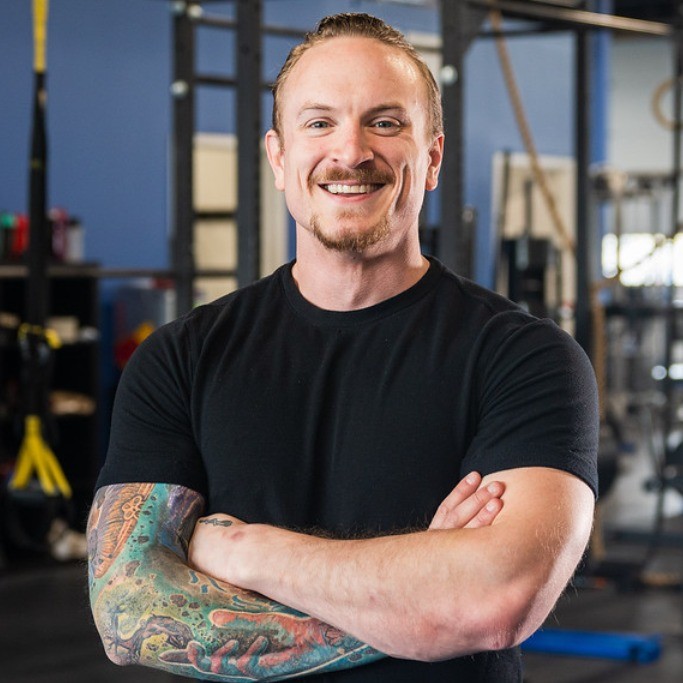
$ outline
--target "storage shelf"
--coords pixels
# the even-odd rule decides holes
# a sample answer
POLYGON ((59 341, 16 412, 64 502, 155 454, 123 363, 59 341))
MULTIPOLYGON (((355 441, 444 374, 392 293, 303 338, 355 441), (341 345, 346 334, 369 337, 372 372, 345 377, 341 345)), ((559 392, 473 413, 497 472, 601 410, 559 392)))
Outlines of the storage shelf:
MULTIPOLYGON (((99 451, 99 414, 97 401, 99 394, 99 359, 100 351, 99 328, 99 270, 96 264, 51 264, 48 269, 47 318, 60 316, 72 318, 77 330, 90 330, 94 338, 75 338, 54 349, 50 363, 49 392, 66 392, 87 399, 88 412, 53 412, 48 409, 44 427, 48 440, 72 487, 78 519, 85 519, 91 501, 97 472, 101 462, 99 451)), ((0 331, 0 459, 6 464, 16 457, 20 444, 22 419, 22 358, 17 337, 17 330, 5 325, 0 331)), ((24 320, 28 271, 25 264, 0 262, 0 311, 10 314, 18 321, 24 320)))

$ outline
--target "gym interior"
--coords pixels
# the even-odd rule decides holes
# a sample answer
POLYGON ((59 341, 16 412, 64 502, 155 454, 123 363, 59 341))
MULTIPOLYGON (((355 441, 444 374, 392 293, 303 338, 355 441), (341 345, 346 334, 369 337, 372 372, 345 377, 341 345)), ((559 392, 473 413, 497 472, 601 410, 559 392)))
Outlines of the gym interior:
POLYGON ((294 257, 295 228, 267 163, 262 142, 270 121, 272 83, 290 48, 326 14, 349 11, 372 13, 400 29, 424 57, 440 85, 445 116, 446 152, 438 190, 430 194, 419 219, 421 247, 460 275, 507 296, 538 317, 550 317, 575 337, 591 358, 600 394, 599 500, 590 545, 575 576, 541 631, 522 646, 526 683, 678 682, 683 674, 683 243, 681 223, 681 122, 683 118, 683 3, 679 0, 102 0, 52 0, 45 21, 46 53, 38 59, 31 1, 6 0, 0 4, 0 118, 0 636, 2 680, 31 683, 66 681, 170 681, 179 677, 138 667, 117 668, 104 655, 88 606, 85 525, 96 479, 106 454, 113 399, 122 370, 140 343, 155 329, 191 309, 266 275, 294 257))

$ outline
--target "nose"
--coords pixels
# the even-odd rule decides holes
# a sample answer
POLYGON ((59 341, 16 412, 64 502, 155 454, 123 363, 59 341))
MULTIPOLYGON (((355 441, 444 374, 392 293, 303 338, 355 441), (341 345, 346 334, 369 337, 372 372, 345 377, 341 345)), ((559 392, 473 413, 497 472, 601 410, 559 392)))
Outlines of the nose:
POLYGON ((335 145, 332 151, 332 159, 336 162, 350 168, 355 168, 374 158, 374 153, 369 143, 367 133, 362 126, 353 125, 349 125, 339 128, 338 133, 335 137, 335 145))

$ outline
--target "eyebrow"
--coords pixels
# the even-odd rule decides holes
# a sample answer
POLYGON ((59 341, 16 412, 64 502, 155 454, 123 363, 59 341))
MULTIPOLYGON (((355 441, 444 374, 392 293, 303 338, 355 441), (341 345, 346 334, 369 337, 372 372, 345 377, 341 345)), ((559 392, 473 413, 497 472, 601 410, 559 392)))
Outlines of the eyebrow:
MULTIPOLYGON (((385 112, 395 112, 399 113, 405 117, 407 117, 407 111, 403 105, 389 102, 375 106, 369 109, 365 114, 370 116, 385 112)), ((300 118, 305 114, 311 112, 327 112, 332 111, 336 108, 322 103, 310 102, 303 104, 299 110, 296 118, 300 118)))

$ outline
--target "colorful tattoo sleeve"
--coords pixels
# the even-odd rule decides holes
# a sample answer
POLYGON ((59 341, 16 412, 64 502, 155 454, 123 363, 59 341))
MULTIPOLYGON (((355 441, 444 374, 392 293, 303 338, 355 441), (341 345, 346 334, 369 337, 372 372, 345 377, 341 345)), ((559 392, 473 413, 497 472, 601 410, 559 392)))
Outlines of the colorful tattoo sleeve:
POLYGON ((193 570, 186 563, 188 543, 195 523, 202 511, 203 501, 200 495, 184 487, 165 484, 124 484, 105 487, 98 491, 90 515, 88 526, 90 599, 95 620, 108 656, 118 664, 143 664, 182 675, 221 681, 283 680, 307 674, 348 668, 371 662, 383 656, 367 645, 325 623, 254 593, 242 590, 193 570))

